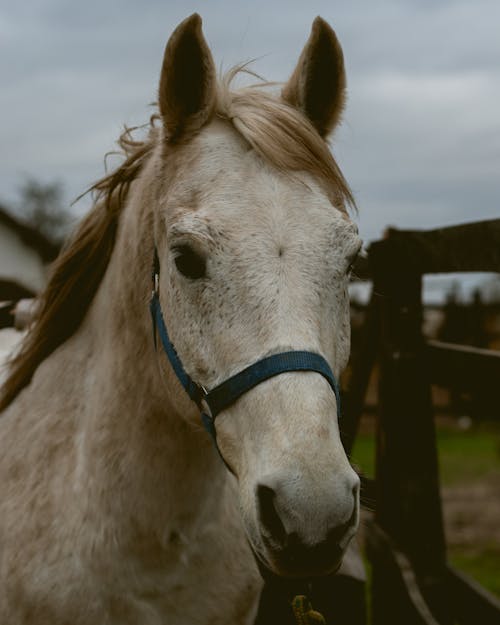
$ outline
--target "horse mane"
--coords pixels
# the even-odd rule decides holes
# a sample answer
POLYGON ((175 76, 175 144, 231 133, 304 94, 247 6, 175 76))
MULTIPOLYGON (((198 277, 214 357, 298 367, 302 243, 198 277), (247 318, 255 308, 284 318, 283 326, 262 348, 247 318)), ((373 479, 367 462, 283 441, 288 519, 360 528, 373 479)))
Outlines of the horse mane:
MULTIPOLYGON (((87 192, 93 192, 95 197, 94 206, 75 230, 52 267, 48 284, 40 296, 36 316, 19 350, 15 352, 9 363, 9 372, 0 397, 0 411, 7 407, 23 388, 28 385, 39 364, 76 331, 86 314, 107 268, 114 246, 119 219, 131 184, 138 176, 156 144, 159 134, 155 123, 160 117, 155 113, 146 126, 150 129, 145 140, 134 140, 132 132, 140 127, 126 128, 117 141, 125 160, 117 169, 94 184, 87 192)), ((285 173, 305 171, 322 181, 333 204, 344 212, 346 204, 355 208, 353 196, 327 144, 316 131, 311 123, 301 112, 261 88, 271 85, 265 82, 234 91, 229 88, 235 76, 242 72, 250 73, 243 64, 228 71, 219 83, 215 115, 229 121, 256 152, 278 169, 285 173)))
POLYGON ((87 190, 95 196, 94 206, 80 223, 53 264, 48 284, 40 296, 34 321, 19 349, 9 361, 9 374, 3 386, 0 401, 0 411, 7 407, 18 394, 30 381, 39 364, 76 331, 83 319, 93 299, 107 267, 114 247, 119 217, 131 184, 138 175, 154 144, 154 125, 158 116, 154 115, 149 122, 150 132, 144 141, 133 140, 132 133, 135 128, 125 128, 117 142, 125 159, 118 168, 98 181, 87 190))

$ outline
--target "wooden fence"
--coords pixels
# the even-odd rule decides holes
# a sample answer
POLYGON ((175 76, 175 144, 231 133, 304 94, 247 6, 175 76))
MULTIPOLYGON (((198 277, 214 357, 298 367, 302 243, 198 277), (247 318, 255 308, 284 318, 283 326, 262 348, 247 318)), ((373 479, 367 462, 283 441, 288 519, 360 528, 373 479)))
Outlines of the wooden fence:
POLYGON ((434 341, 426 341, 422 334, 422 278, 424 274, 479 271, 500 273, 500 219, 428 231, 409 231, 389 230, 385 239, 371 244, 367 259, 360 262, 355 273, 373 279, 373 293, 352 367, 352 375, 344 400, 344 445, 350 453, 362 413, 371 370, 377 361, 379 369, 379 379, 376 436, 376 481, 363 480, 364 499, 374 507, 375 515, 367 530, 367 554, 373 566, 372 595, 372 625, 498 625, 500 621, 500 601, 448 565, 441 507, 433 408, 431 398, 431 382, 477 393, 500 382, 500 353, 434 341))

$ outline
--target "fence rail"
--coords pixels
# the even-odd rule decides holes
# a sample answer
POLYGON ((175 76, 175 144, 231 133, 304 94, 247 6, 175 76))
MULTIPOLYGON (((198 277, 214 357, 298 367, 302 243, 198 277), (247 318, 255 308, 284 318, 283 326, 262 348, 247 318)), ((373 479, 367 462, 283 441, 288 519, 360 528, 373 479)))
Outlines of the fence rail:
POLYGON ((428 367, 429 376, 432 382, 445 386, 452 387, 459 385, 464 391, 475 390, 479 387, 492 387, 500 381, 500 352, 491 350, 435 341, 428 341, 426 347, 426 359, 428 367))

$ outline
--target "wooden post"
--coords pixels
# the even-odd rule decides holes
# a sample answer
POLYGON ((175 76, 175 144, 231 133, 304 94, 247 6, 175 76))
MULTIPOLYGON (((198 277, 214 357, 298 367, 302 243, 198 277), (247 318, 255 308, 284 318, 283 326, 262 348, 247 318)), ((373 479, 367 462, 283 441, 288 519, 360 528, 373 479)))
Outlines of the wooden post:
POLYGON ((366 311, 366 318, 359 337, 359 345, 351 363, 352 369, 352 375, 347 389, 343 389, 342 404, 341 436, 347 455, 350 456, 363 412, 370 376, 376 359, 378 347, 379 311, 376 300, 376 296, 372 295, 371 299, 366 311))
MULTIPOLYGON (((379 410, 377 422, 376 493, 376 522, 409 558, 414 568, 423 593, 439 623, 450 623, 441 588, 446 557, 439 488, 437 456, 430 386, 426 370, 424 341, 422 335, 421 274, 416 270, 413 258, 408 255, 406 246, 389 238, 371 245, 370 256, 374 278, 374 289, 379 295, 381 330, 379 397, 379 410)), ((374 625, 387 625, 392 622, 388 611, 395 598, 384 583, 384 569, 374 561, 374 589, 378 595, 374 600, 374 625)))

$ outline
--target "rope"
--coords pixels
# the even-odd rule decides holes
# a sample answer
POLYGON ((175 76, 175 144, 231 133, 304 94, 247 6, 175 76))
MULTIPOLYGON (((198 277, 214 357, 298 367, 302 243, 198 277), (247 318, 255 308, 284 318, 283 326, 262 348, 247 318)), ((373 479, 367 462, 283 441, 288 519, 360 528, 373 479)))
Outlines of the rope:
POLYGON ((313 610, 310 602, 305 595, 296 595, 292 602, 292 607, 295 618, 298 625, 326 625, 324 617, 317 611, 313 610))

